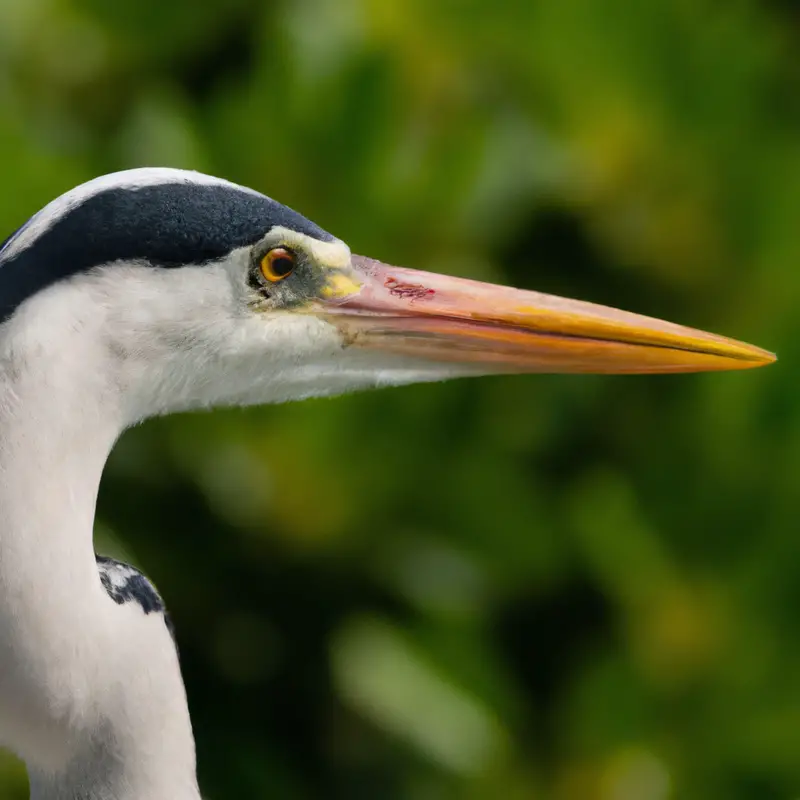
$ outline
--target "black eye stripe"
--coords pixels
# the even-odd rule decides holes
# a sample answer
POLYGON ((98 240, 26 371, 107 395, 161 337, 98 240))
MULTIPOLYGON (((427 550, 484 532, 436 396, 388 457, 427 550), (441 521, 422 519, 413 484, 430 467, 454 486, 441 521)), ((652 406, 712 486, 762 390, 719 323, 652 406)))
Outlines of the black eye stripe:
POLYGON ((13 255, 0 256, 0 322, 8 318, 20 303, 52 283, 96 266, 122 261, 138 261, 160 267, 177 267, 189 264, 202 264, 222 258, 235 249, 257 242, 274 227, 281 226, 323 241, 333 241, 332 236, 295 211, 262 195, 225 183, 163 183, 135 188, 113 188, 92 195, 60 217, 26 248, 13 255))

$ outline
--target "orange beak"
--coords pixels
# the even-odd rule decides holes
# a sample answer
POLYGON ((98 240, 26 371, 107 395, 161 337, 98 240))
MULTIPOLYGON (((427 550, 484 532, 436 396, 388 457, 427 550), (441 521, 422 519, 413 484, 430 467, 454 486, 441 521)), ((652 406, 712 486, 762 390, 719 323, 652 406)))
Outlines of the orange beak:
POLYGON ((341 330, 349 346, 370 348, 428 360, 458 364, 478 372, 664 373, 744 369, 774 363, 776 356, 757 347, 717 335, 591 303, 392 266, 354 255, 344 283, 348 290, 334 293, 320 310, 341 330))

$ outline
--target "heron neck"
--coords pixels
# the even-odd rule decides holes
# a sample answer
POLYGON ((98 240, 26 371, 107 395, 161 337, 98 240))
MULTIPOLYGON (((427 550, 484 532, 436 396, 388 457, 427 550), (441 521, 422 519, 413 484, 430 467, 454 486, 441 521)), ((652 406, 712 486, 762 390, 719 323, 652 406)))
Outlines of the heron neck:
POLYGON ((92 536, 97 491, 106 458, 123 427, 112 374, 85 331, 71 329, 59 338, 20 335, 0 340, 0 745, 14 750, 28 765, 33 800, 86 799, 138 800, 147 797, 199 800, 195 775, 194 743, 177 655, 162 620, 131 607, 115 605, 102 588, 94 556, 92 536))

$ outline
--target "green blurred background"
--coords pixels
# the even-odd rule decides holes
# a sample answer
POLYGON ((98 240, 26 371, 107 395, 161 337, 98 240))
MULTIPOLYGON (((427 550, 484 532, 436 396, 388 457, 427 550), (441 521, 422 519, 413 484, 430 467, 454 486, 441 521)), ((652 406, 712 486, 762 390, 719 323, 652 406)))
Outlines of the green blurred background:
MULTIPOLYGON (((665 377, 529 377, 480 379, 258 409, 187 415, 151 422, 125 435, 110 460, 98 502, 97 549, 137 562, 159 585, 175 621, 197 740, 201 784, 207 798, 624 800, 796 798, 800 792, 800 408, 798 393, 800 270, 800 14, 795 3, 686 0, 530 0, 517 2, 396 0, 0 0, 0 233, 11 231, 56 194, 99 173, 145 164, 196 168, 250 185, 297 208, 362 253, 398 263, 595 300, 729 334, 780 352, 779 364, 757 372, 665 377)), ((1 756, 0 798, 26 798, 25 770, 9 756, 1 756)))

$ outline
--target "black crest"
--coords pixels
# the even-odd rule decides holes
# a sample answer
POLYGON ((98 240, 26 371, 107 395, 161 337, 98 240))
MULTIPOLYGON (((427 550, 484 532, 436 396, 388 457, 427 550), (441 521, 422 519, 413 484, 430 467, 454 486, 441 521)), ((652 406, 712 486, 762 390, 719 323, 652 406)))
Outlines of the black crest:
POLYGON ((165 268, 210 262, 223 257, 236 248, 253 244, 275 226, 282 226, 324 241, 333 240, 332 236, 295 211, 263 195, 225 182, 176 180, 150 185, 105 188, 61 209, 48 207, 5 241, 6 253, 0 252, 0 323, 8 318, 22 302, 50 284, 93 267, 121 261, 134 261, 165 268), (43 231, 27 246, 15 249, 14 240, 28 228, 40 224, 43 231), (55 215, 52 223, 48 225, 48 213, 55 215))

